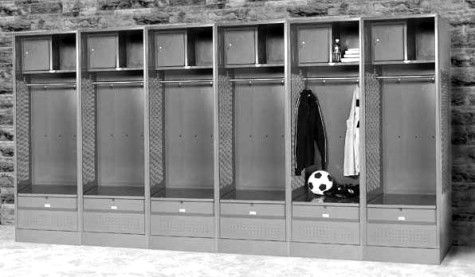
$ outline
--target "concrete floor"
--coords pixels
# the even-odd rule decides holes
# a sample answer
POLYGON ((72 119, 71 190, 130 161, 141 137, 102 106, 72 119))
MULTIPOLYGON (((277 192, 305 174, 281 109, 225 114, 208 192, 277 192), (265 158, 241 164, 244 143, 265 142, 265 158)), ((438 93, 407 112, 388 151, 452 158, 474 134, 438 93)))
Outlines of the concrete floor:
POLYGON ((456 277, 475 276, 475 248, 454 247, 441 266, 351 261, 261 256, 181 252, 82 246, 73 246, 21 243, 14 242, 14 228, 10 226, 0 226, 0 277, 15 276, 159 276, 260 276, 274 277, 279 276, 330 276, 334 277, 339 276, 416 276, 420 277, 433 276, 456 277))

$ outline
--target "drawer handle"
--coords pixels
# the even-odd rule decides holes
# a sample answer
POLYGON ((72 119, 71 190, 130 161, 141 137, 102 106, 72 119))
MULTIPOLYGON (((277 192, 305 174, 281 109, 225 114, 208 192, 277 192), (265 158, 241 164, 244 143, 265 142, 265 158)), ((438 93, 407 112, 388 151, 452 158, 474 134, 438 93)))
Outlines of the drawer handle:
POLYGON ((323 216, 321 217, 326 218, 330 218, 330 215, 327 213, 325 213, 321 215, 323 216))
POLYGON ((186 209, 182 208, 180 208, 179 211, 181 213, 186 213, 186 209))
POLYGON ((406 217, 404 216, 399 216, 398 219, 398 221, 405 221, 406 219, 406 217))
POLYGON ((115 205, 113 205, 109 207, 113 210, 117 210, 119 208, 115 205))
POLYGON ((44 206, 46 208, 50 208, 51 206, 51 204, 49 203, 45 203, 44 206))
POLYGON ((249 211, 249 215, 257 215, 257 212, 255 211, 249 211))

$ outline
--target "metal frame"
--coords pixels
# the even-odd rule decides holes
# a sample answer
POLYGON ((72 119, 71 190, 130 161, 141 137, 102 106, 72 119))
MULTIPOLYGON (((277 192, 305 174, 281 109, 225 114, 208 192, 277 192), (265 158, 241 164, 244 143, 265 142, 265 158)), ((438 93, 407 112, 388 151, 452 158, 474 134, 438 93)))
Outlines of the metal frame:
MULTIPOLYGON (((434 75, 382 75, 375 78, 381 81, 397 81, 428 80, 436 83, 436 95, 440 97, 443 81, 439 68, 448 65, 441 58, 447 49, 440 48, 439 41, 448 30, 447 23, 436 14, 416 15, 357 17, 349 16, 309 18, 295 18, 254 22, 234 22, 207 24, 172 24, 130 28, 92 29, 63 32, 17 32, 13 41, 13 48, 18 49, 17 37, 33 38, 59 34, 76 34, 76 83, 31 83, 27 86, 76 86, 77 105, 81 108, 81 78, 85 71, 83 56, 85 52, 83 40, 88 35, 134 30, 143 32, 143 80, 97 81, 93 85, 117 85, 142 84, 144 92, 144 182, 145 196, 140 198, 145 200, 145 235, 125 235, 100 233, 96 234, 84 232, 83 212, 84 208, 84 194, 82 170, 82 110, 77 108, 77 165, 78 233, 72 238, 60 233, 19 230, 16 239, 21 241, 45 242, 49 243, 57 241, 46 237, 58 234, 57 242, 72 244, 102 245, 180 250, 241 253, 323 257, 408 262, 439 263, 450 247, 450 236, 446 225, 450 223, 449 215, 445 210, 450 208, 450 192, 443 194, 442 188, 444 180, 441 149, 445 146, 441 126, 445 120, 440 113, 441 99, 437 98, 436 127, 437 171, 437 201, 436 205, 437 223, 437 249, 414 249, 391 247, 377 247, 367 245, 366 237, 368 220, 367 213, 369 207, 366 183, 367 179, 366 156, 360 155, 361 172, 359 179, 360 185, 359 216, 360 244, 351 246, 326 244, 307 244, 292 242, 292 153, 291 133, 292 119, 292 105, 291 96, 293 62, 291 52, 293 26, 306 27, 337 22, 359 22, 359 36, 360 60, 358 64, 359 76, 324 76, 302 77, 305 82, 359 82, 361 93, 361 107, 365 106, 366 100, 363 93, 366 86, 365 71, 375 65, 428 63, 427 61, 393 62, 367 62, 373 59, 367 56, 363 50, 370 46, 365 40, 365 33, 373 22, 379 24, 403 21, 407 19, 419 19, 434 18, 436 51, 434 75), (284 24, 284 46, 285 52, 282 78, 230 78, 229 82, 247 82, 251 85, 255 82, 281 82, 285 89, 284 119, 285 139, 284 147, 285 155, 285 201, 254 201, 260 205, 279 203, 285 205, 285 241, 277 242, 263 241, 220 239, 220 203, 219 140, 219 97, 218 83, 220 74, 225 68, 219 47, 220 30, 224 28, 233 30, 260 26, 268 24, 284 24), (149 70, 158 70, 150 67, 149 33, 157 31, 172 32, 176 30, 185 31, 205 27, 211 28, 213 37, 213 66, 188 66, 187 50, 185 54, 185 66, 165 68, 159 70, 212 69, 212 79, 190 79, 160 80, 161 85, 179 85, 195 84, 211 85, 213 92, 213 138, 214 194, 213 198, 214 228, 215 235, 212 239, 194 238, 178 238, 151 236, 151 204, 150 164, 149 88, 149 70), (119 241, 129 240, 126 244, 119 241)), ((360 141, 366 141, 366 114, 363 107, 360 112, 360 141)), ((267 65, 258 65, 259 58, 256 52, 256 65, 232 66, 226 69, 232 70, 238 68, 265 68, 267 65)), ((16 104, 13 108, 14 117, 15 149, 16 153, 18 148, 16 144, 17 121, 16 116, 17 109, 16 104)), ((16 67, 18 56, 13 55, 13 81, 17 78, 19 73, 16 67)), ((14 179, 15 196, 18 200, 18 189, 16 173, 14 179)), ((360 153, 366 153, 366 143, 360 143, 360 153)), ((14 159, 14 169, 17 173, 17 155, 14 159)), ((17 88, 15 84, 13 90, 15 104, 17 88)), ((404 54, 407 60, 407 46, 405 42, 404 54)), ((234 202, 243 204, 250 202, 238 200, 234 202)), ((19 204, 15 201, 15 214, 19 204)), ((109 72, 121 72, 112 68, 109 72)), ((323 66, 332 67, 332 63, 323 66)), ((258 41, 256 33, 256 50, 258 41)), ((346 66, 357 66, 353 63, 346 66)), ((49 73, 62 72, 58 70, 49 73)), ((310 65, 317 67, 323 65, 310 65)))

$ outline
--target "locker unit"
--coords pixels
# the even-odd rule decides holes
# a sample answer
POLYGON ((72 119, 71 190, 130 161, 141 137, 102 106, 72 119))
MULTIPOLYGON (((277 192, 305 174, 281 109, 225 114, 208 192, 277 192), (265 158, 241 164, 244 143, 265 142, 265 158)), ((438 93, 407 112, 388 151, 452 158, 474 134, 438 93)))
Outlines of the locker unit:
MULTIPOLYGON (((128 30, 124 31, 81 32, 82 53, 81 51, 81 91, 82 177, 83 211, 82 244, 107 245, 106 237, 112 234, 119 234, 131 241, 135 241, 139 245, 145 245, 145 176, 144 146, 145 142, 144 129, 144 111, 145 101, 143 85, 144 80, 143 61, 143 30, 128 30)), ((123 240, 116 240, 112 245, 125 246, 123 240)))
POLYGON ((76 128, 77 110, 76 72, 75 68, 76 32, 54 33, 37 36, 24 35, 15 37, 15 87, 16 107, 15 111, 16 141, 16 198, 18 238, 27 240, 31 237, 35 237, 35 241, 50 242, 48 236, 57 236, 63 238, 59 243, 79 244, 77 165, 77 132, 76 128), (65 57, 63 53, 71 53, 74 57, 65 57))
POLYGON ((449 25, 436 14, 389 17, 345 17, 307 18, 245 23, 175 24, 126 29, 82 30, 76 32, 16 33, 14 44, 15 139, 16 233, 17 241, 195 251, 439 264, 451 246, 450 225, 451 213, 449 100, 450 86, 449 25), (322 149, 299 145, 299 104, 310 91, 319 103, 324 130, 322 149), (329 172, 336 185, 359 185, 359 195, 346 198, 314 195, 309 189, 305 177, 305 168, 314 165, 329 172), (359 109, 359 123, 351 122, 351 107, 359 109), (302 154, 315 153, 308 159, 297 159, 302 154))
POLYGON ((147 29, 149 61, 147 74, 149 81, 148 87, 149 115, 148 123, 150 135, 148 139, 150 147, 149 158, 150 186, 151 190, 150 247, 157 248, 176 249, 180 247, 191 250, 214 251, 215 223, 214 199, 215 173, 214 164, 215 146, 213 67, 213 25, 204 25, 193 28, 153 28, 147 29), (170 243, 170 239, 180 237, 189 239, 170 243))

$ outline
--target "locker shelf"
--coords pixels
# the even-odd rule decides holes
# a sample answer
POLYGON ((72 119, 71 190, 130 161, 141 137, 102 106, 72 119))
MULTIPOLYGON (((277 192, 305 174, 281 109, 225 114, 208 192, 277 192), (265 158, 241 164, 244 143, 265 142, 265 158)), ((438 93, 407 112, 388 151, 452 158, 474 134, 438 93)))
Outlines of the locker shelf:
POLYGON ((161 67, 156 67, 156 70, 160 71, 177 70, 200 70, 213 69, 213 66, 209 66, 205 65, 203 66, 179 66, 161 67))
POLYGON ((23 72, 24 75, 43 74, 59 74, 70 73, 74 73, 77 71, 74 69, 67 69, 63 70, 47 70, 41 71, 27 72, 23 72))
POLYGON ((214 197, 214 190, 212 189, 198 189, 176 188, 168 188, 158 191, 152 195, 152 198, 168 198, 166 199, 173 198, 180 199, 184 198, 189 199, 213 199, 214 197))
POLYGON ((109 196, 130 197, 144 197, 144 188, 142 187, 120 186, 96 186, 84 192, 84 195, 91 196, 109 196))
POLYGON ((125 67, 120 67, 118 68, 111 68, 99 69, 101 68, 94 69, 90 69, 87 71, 92 72, 108 72, 125 71, 139 71, 143 70, 143 68, 139 68, 131 67, 133 68, 125 67))
POLYGON ((348 206, 359 206, 359 197, 347 198, 342 198, 323 196, 319 196, 307 191, 303 191, 298 189, 293 191, 293 204, 310 205, 317 205, 348 206))
POLYGON ((415 208, 419 208, 436 209, 436 195, 427 195, 405 194, 383 194, 368 202, 370 203, 366 206, 371 207, 388 207, 409 208, 413 207, 415 208))
POLYGON ((74 183, 74 185, 57 185, 53 184, 49 185, 42 184, 40 185, 28 185, 21 188, 18 192, 20 194, 48 194, 61 195, 76 195, 77 193, 77 187, 74 183))
POLYGON ((241 189, 239 190, 234 190, 229 192, 222 196, 221 195, 221 200, 228 201, 228 200, 240 202, 238 201, 246 201, 244 202, 253 201, 270 201, 285 202, 285 191, 275 190, 245 190, 241 189))
POLYGON ((280 67, 284 67, 284 64, 283 64, 277 63, 279 64, 256 64, 248 65, 250 64, 242 65, 226 65, 225 67, 229 69, 236 68, 263 68, 280 67))
POLYGON ((414 64, 434 64, 435 62, 435 60, 407 60, 405 61, 378 61, 374 62, 374 65, 397 65, 414 64))
POLYGON ((359 66, 359 62, 339 62, 337 63, 333 62, 331 63, 309 63, 301 64, 298 66, 303 67, 328 67, 326 66, 333 67, 344 67, 359 66))

